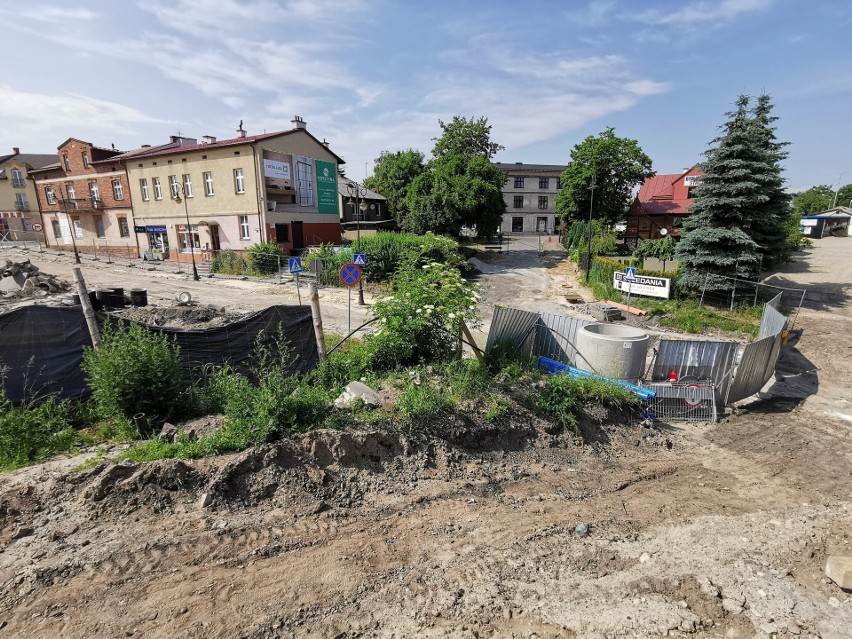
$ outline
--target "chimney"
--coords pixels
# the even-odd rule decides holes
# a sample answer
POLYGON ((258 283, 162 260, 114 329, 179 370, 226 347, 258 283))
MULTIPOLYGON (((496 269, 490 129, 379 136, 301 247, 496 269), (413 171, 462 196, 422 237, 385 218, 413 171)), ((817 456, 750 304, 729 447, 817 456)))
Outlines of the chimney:
POLYGON ((201 137, 203 138, 203 144, 212 144, 216 142, 217 138, 214 136, 209 135, 205 135, 201 137))
POLYGON ((150 144, 143 144, 142 143, 141 148, 151 148, 152 145, 150 144))
POLYGON ((301 116, 295 115, 291 121, 294 129, 301 129, 306 130, 307 126, 306 123, 301 116))
POLYGON ((240 120, 240 122, 237 131, 236 131, 239 138, 245 138, 246 136, 246 132, 243 127, 243 120, 240 120))
POLYGON ((18 155, 20 154, 20 150, 19 147, 12 147, 13 149, 13 153, 14 155, 18 155))
POLYGON ((322 144, 327 148, 328 148, 330 143, 324 138, 323 137, 322 144))

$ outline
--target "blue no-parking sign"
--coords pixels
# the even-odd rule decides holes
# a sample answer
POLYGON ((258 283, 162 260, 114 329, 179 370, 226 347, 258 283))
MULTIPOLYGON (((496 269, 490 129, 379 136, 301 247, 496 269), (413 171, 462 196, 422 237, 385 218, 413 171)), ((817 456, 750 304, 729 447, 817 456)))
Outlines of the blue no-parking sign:
POLYGON ((289 258, 289 272, 292 274, 296 273, 300 273, 303 271, 302 266, 301 258, 296 257, 294 258, 289 258))
POLYGON ((361 277, 361 270, 359 266, 353 263, 342 266, 339 272, 340 279, 343 284, 347 286, 352 286, 357 285, 361 277))
POLYGON ((624 279, 629 282, 635 281, 636 277, 636 269, 633 267, 626 267, 625 272, 624 279))
POLYGON ((354 264, 358 265, 359 266, 365 266, 366 264, 366 258, 365 254, 361 254, 358 253, 354 254, 354 264))

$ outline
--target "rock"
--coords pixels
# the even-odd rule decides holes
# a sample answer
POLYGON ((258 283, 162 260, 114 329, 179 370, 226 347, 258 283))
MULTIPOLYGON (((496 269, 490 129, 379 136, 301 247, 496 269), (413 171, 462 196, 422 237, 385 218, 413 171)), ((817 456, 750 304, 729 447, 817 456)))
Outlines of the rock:
POLYGON ((33 535, 34 531, 33 527, 27 526, 20 526, 12 533, 12 539, 14 540, 33 535))
POLYGON ((212 494, 208 492, 204 492, 199 500, 199 504, 201 508, 206 508, 210 506, 213 500, 212 494))
POLYGON ((586 537, 589 533, 589 529, 588 525, 584 523, 580 523, 575 527, 574 532, 575 535, 581 537, 586 537))
POLYGON ((25 276, 19 273, 4 277, 0 281, 0 292, 18 292, 22 289, 27 280, 25 276))
POLYGON ((829 597, 828 602, 829 605, 833 607, 838 608, 840 607, 840 602, 837 598, 832 596, 833 597, 829 597))
POLYGON ((341 395, 335 400, 334 406, 339 409, 350 409, 355 400, 361 400, 366 407, 373 408, 379 407, 381 403, 375 390, 359 381, 355 381, 347 385, 341 395))
POLYGON ((847 590, 852 590, 852 557, 848 556, 829 556, 825 568, 825 574, 840 587, 847 590))
POLYGON ((732 614, 740 614, 743 610, 743 605, 738 601, 734 599, 730 598, 722 598, 722 608, 726 611, 732 614))
POLYGON ((163 426, 159 435, 159 439, 162 441, 173 441, 178 432, 178 428, 174 425, 168 422, 164 422, 163 426))
POLYGON ((639 563, 643 564, 647 563, 651 558, 649 554, 647 553, 642 553, 639 558, 639 563))

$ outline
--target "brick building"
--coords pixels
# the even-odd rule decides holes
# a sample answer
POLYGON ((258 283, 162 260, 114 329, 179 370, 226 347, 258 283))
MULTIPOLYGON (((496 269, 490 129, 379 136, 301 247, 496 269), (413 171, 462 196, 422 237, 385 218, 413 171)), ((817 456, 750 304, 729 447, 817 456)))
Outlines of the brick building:
POLYGON ((641 187, 628 212, 625 240, 628 245, 635 247, 643 239, 659 239, 667 235, 679 237, 684 219, 690 215, 689 207, 692 203, 691 191, 697 186, 704 172, 694 166, 678 174, 657 175, 647 179, 641 187))

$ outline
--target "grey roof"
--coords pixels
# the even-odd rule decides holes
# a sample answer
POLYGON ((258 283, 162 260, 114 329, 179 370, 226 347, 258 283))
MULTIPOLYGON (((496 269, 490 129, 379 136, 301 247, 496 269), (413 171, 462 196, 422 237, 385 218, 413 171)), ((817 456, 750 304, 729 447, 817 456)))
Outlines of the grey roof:
POLYGON ((20 161, 35 169, 43 168, 49 164, 58 162, 59 158, 57 154, 39 154, 22 153, 7 156, 0 158, 0 167, 10 161, 20 161))
POLYGON ((852 208, 842 206, 838 206, 816 214, 804 216, 802 216, 802 219, 811 219, 834 218, 848 218, 852 217, 852 208))
MULTIPOLYGON (((351 196, 347 188, 347 184, 354 183, 354 181, 344 176, 338 175, 337 187, 339 195, 346 197, 351 196)), ((359 196, 365 199, 378 200, 386 200, 386 197, 375 191, 367 189, 365 196, 359 196)))
POLYGON ((569 165, 536 164, 514 163, 502 163, 496 162, 492 164, 499 170, 510 173, 525 172, 551 172, 556 171, 561 172, 567 169, 569 165))

